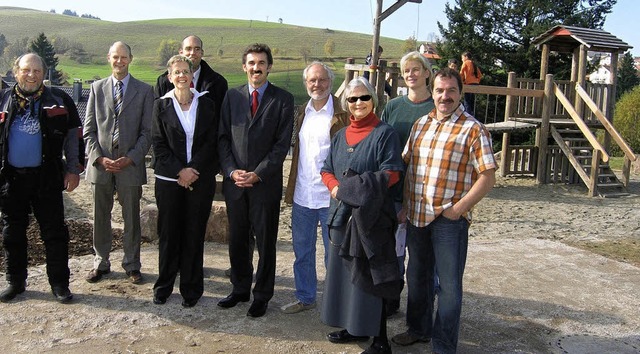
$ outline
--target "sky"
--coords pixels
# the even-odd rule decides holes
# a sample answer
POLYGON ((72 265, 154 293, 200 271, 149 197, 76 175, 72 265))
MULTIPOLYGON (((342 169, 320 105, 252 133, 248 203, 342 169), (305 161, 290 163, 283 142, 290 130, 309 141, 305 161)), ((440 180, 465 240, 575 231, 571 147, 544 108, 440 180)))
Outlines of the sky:
MULTIPOLYGON (((105 20, 121 22, 150 19, 171 18, 227 18, 276 22, 280 19, 287 24, 373 34, 373 19, 377 4, 377 0, 335 0, 313 1, 289 0, 243 0, 239 1, 221 0, 190 0, 191 7, 186 7, 187 1, 165 0, 118 0, 98 1, 76 0, 43 0, 15 1, 0 0, 0 6, 10 6, 25 7, 46 11, 53 9, 58 13, 62 13, 66 8, 80 14, 90 14, 105 20)), ((402 39, 414 36, 420 41, 433 41, 439 34, 437 23, 446 24, 447 20, 444 11, 447 0, 422 0, 421 4, 408 2, 381 23, 381 36, 402 39)), ((640 56, 640 29, 637 24, 640 7, 638 0, 618 0, 611 13, 607 17, 604 29, 634 47, 631 51, 636 56, 640 56)), ((389 8, 396 0, 383 0, 383 9, 389 8)))

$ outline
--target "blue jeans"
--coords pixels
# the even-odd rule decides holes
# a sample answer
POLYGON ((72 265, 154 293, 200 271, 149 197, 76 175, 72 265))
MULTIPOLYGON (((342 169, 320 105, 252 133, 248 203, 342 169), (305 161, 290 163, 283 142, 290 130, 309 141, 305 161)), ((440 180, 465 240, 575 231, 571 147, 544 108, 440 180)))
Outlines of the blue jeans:
POLYGON ((321 225, 324 248, 324 263, 326 268, 327 261, 329 240, 327 222, 328 208, 312 209, 304 207, 294 203, 292 210, 292 230, 293 248, 295 256, 294 267, 293 265, 296 290, 295 295, 298 300, 305 304, 310 304, 316 302, 317 284, 316 259, 316 250, 317 230, 318 222, 321 225))
POLYGON ((408 223, 407 243, 409 254, 407 273, 408 292, 407 321, 410 332, 421 337, 432 337, 433 352, 444 353, 455 353, 458 341, 463 289, 462 283, 466 260, 468 244, 468 231, 469 225, 467 219, 451 220, 440 216, 425 227, 417 227, 408 223), (434 265, 437 270, 439 278, 438 309, 434 319, 433 315, 434 305, 434 265))

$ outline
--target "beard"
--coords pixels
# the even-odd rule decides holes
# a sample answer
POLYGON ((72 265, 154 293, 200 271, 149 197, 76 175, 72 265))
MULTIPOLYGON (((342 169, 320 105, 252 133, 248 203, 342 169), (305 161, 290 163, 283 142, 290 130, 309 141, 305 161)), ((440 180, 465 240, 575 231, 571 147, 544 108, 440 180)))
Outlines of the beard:
POLYGON ((316 93, 309 90, 308 89, 308 94, 311 98, 312 100, 316 101, 320 101, 325 99, 330 95, 330 91, 328 90, 322 93, 316 93))

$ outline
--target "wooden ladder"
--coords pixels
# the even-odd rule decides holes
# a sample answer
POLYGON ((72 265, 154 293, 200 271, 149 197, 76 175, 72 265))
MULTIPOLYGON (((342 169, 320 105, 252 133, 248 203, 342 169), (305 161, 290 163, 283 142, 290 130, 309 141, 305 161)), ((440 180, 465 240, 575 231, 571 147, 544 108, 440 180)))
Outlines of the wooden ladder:
MULTIPOLYGON (((589 189, 594 189, 599 196, 607 198, 628 196, 629 194, 625 186, 611 169, 608 161, 604 163, 600 157, 594 159, 594 151, 599 154, 599 151, 594 149, 581 130, 576 127, 567 125, 557 126, 551 124, 551 134, 555 142, 573 168, 573 171, 569 171, 561 177, 567 183, 576 183, 576 174, 589 189)), ((555 160, 554 165, 560 162, 555 160)))

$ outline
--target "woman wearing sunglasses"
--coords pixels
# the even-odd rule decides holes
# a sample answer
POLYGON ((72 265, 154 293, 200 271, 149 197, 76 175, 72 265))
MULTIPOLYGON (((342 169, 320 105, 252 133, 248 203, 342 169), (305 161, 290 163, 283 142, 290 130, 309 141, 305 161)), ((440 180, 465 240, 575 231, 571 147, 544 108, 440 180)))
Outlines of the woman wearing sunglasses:
POLYGON ((362 353, 391 353, 386 331, 385 300, 400 298, 401 280, 396 256, 394 231, 396 220, 393 202, 388 188, 397 182, 403 169, 399 137, 392 127, 380 121, 374 112, 378 101, 374 89, 365 78, 359 77, 348 83, 341 103, 351 114, 349 126, 341 130, 332 138, 331 151, 321 172, 323 181, 330 191, 332 198, 328 215, 329 235, 330 243, 321 317, 325 324, 343 329, 327 334, 328 340, 335 343, 366 341, 373 336, 373 343, 362 353))

